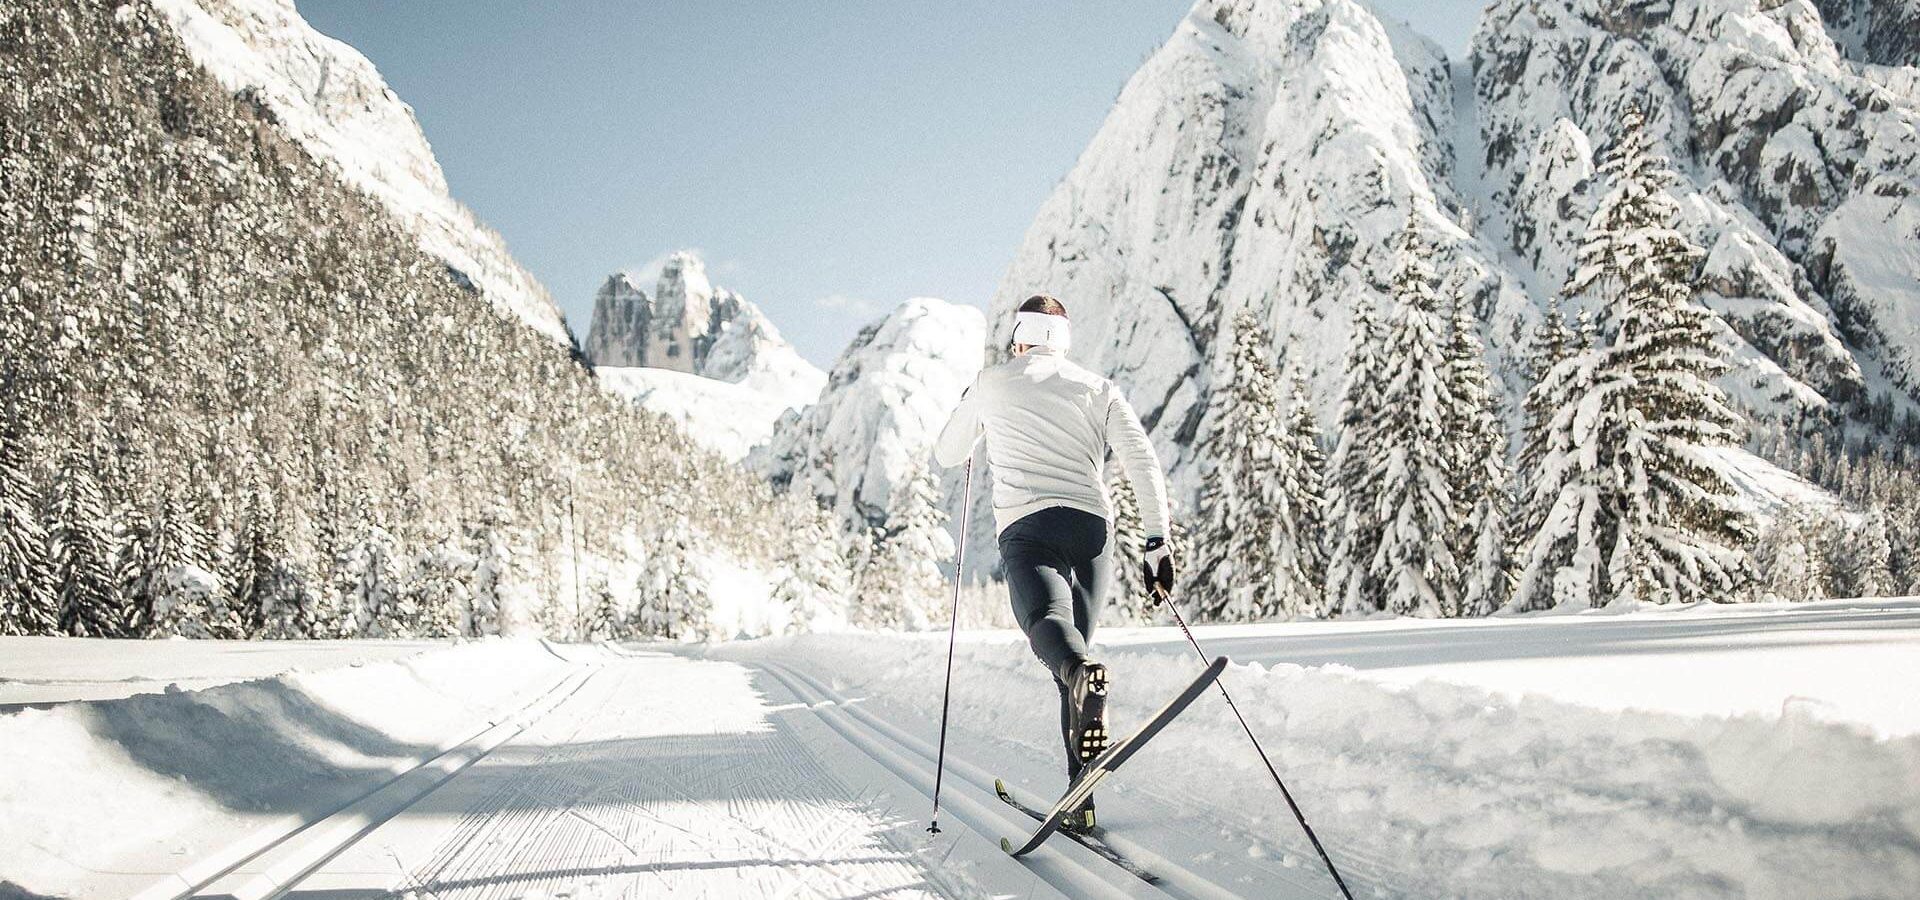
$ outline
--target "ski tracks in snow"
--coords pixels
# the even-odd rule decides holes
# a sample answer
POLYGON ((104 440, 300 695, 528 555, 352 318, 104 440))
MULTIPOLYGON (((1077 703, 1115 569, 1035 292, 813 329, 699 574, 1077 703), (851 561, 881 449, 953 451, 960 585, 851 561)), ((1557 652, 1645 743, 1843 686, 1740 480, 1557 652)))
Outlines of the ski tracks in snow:
POLYGON ((514 737, 362 835, 284 893, 305 899, 395 897, 473 900, 497 898, 710 897, 832 898, 1001 897, 1324 897, 1331 889, 1315 871, 1263 869, 1255 878, 1202 852, 1219 839, 1191 816, 1160 818, 1162 799, 1132 791, 1116 802, 1122 827, 1108 839, 1163 881, 1149 886, 1070 840, 1052 840, 1023 862, 1005 856, 996 841, 1029 833, 1033 822, 994 797, 993 774, 1032 785, 1039 773, 1033 760, 949 753, 940 836, 924 832, 936 766, 934 746, 809 672, 784 662, 701 660, 663 653, 636 653, 603 665, 572 693, 514 737), (962 755, 1007 768, 992 774, 962 755))
POLYGON ((799 731, 755 692, 743 666, 643 653, 607 666, 573 698, 518 737, 354 844, 287 894, 296 897, 366 897, 386 895, 443 898, 570 897, 925 897, 954 894, 895 834, 912 823, 893 820, 871 793, 855 791, 822 764, 799 731))

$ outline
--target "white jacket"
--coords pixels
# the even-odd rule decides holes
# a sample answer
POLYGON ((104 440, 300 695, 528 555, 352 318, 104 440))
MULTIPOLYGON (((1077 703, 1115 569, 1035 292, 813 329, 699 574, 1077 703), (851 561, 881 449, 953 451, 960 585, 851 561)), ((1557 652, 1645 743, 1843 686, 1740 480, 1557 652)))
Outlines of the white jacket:
POLYGON ((994 482, 993 501, 997 531, 1003 531, 1020 518, 1047 507, 1064 506, 1112 519, 1103 473, 1105 456, 1111 446, 1139 500, 1144 537, 1166 536, 1169 516, 1164 480, 1154 449, 1133 408, 1111 382, 1071 362, 1051 348, 1037 347, 1025 355, 983 370, 961 400, 934 445, 935 462, 947 468, 967 460, 977 439, 984 434, 994 482))

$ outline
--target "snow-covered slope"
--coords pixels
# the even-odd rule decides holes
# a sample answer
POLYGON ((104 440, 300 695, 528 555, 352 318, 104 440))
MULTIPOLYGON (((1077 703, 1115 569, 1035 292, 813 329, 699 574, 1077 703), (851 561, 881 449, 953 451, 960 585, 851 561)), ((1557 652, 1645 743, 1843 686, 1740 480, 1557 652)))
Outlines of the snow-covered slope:
POLYGON ((601 366, 594 371, 609 388, 643 407, 676 421, 694 441, 734 462, 743 460, 753 448, 767 442, 778 419, 792 407, 778 396, 748 386, 661 368, 601 366))
POLYGON ((1790 423, 1802 411, 1873 398, 1891 386, 1920 387, 1920 136, 1920 71, 1876 65, 1861 58, 1898 56, 1885 40, 1866 43, 1866 29, 1897 27, 1905 4, 1826 3, 1831 22, 1814 3, 1705 0, 1625 5, 1595 0, 1503 0, 1490 6, 1474 40, 1475 90, 1493 218, 1505 218, 1515 251, 1537 266, 1542 285, 1555 285, 1566 273, 1571 246, 1566 229, 1583 218, 1592 194, 1568 176, 1550 185, 1536 173, 1587 167, 1631 102, 1645 106, 1660 149, 1677 163, 1685 229, 1708 251, 1702 300, 1738 334, 1742 368, 1728 384, 1754 412, 1790 423))
MULTIPOLYGON (((1820 427, 1819 413, 1857 414, 1891 385, 1909 384, 1920 318, 1920 215, 1915 213, 1917 72, 1855 62, 1835 50, 1811 5, 1798 1, 1758 14, 1737 0, 1638 4, 1577 0, 1506 0, 1493 6, 1464 64, 1357 0, 1201 0, 1126 85, 1100 131, 1038 213, 992 301, 990 347, 1006 340, 1014 306, 1035 291, 1057 295, 1076 323, 1075 356, 1128 390, 1171 470, 1178 499, 1193 500, 1210 412, 1210 384, 1230 347, 1220 329, 1245 309, 1271 331, 1281 364, 1306 376, 1323 425, 1330 425, 1355 308, 1385 305, 1394 233, 1413 215, 1434 242, 1443 298, 1463 296, 1480 319, 1492 366, 1513 416, 1525 385, 1516 364, 1523 339, 1559 286, 1594 199, 1593 167, 1628 99, 1649 104, 1682 175, 1686 228, 1709 250, 1704 301, 1720 318, 1737 367, 1722 383, 1756 421, 1756 430, 1820 427)), ((1752 497, 1764 509, 1781 498, 1752 497)))
POLYGON ((984 362, 985 325, 978 309, 929 298, 914 298, 863 330, 837 360, 817 403, 802 412, 782 417, 768 446, 755 453, 751 463, 769 475, 776 484, 810 492, 850 529, 883 524, 892 492, 915 464, 926 464, 938 429, 984 362))
POLYGON ((351 46, 316 32, 298 13, 292 0, 154 0, 196 59, 226 87, 262 106, 283 131, 318 159, 335 167, 349 182, 375 198, 417 236, 422 250, 446 262, 454 277, 555 341, 571 341, 562 316, 542 286, 509 255, 503 239, 452 198, 442 171, 410 107, 389 88, 371 62, 351 46))

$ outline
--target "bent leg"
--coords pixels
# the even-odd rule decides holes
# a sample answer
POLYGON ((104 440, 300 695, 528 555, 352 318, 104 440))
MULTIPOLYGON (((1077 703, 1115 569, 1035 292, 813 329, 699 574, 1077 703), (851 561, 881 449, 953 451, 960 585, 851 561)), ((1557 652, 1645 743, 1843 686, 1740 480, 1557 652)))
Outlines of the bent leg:
POLYGON ((1003 546, 1003 556, 1014 617, 1028 638, 1031 648, 1055 676, 1087 658, 1085 639, 1077 621, 1070 567, 1033 547, 1007 541, 1003 546))

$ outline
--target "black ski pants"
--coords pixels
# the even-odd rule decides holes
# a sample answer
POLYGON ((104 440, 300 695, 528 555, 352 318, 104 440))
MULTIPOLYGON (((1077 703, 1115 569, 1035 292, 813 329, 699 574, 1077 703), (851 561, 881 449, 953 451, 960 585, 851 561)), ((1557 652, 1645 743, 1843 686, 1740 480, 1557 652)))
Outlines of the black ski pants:
POLYGON ((1112 532, 1106 518, 1068 507, 1051 507, 1020 518, 999 535, 998 544, 1006 575, 1014 618, 1026 635, 1034 653, 1046 664, 1059 690, 1062 739, 1067 752, 1069 775, 1077 774, 1078 758, 1070 728, 1072 712, 1065 675, 1072 667, 1087 660, 1090 640, 1113 578, 1112 532))

